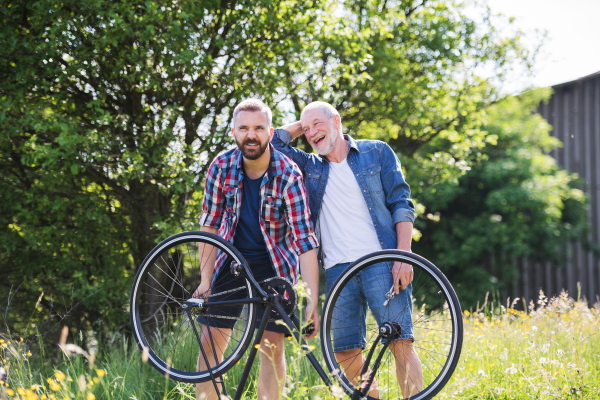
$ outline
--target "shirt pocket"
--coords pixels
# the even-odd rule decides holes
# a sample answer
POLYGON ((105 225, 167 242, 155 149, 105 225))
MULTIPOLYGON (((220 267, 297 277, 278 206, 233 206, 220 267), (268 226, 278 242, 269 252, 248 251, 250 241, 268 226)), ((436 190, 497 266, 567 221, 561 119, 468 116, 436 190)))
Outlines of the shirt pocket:
POLYGON ((229 218, 233 218, 236 214, 236 204, 238 193, 238 188, 234 187, 228 187, 224 189, 223 193, 225 200, 225 215, 229 218))
POLYGON ((266 221, 274 223, 281 223, 285 216, 285 211, 283 205, 283 200, 278 198, 268 197, 267 200, 262 209, 263 219, 266 221))
POLYGON ((366 189, 370 192, 381 192, 383 189, 381 179, 381 167, 379 164, 375 164, 363 169, 363 174, 366 185, 366 189))

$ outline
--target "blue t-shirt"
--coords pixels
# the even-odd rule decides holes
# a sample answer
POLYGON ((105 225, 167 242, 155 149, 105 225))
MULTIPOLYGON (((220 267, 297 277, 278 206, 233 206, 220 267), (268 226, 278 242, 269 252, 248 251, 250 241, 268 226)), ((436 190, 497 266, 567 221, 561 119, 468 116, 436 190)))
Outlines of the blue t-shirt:
POLYGON ((250 261, 254 264, 258 262, 263 263, 270 264, 270 258, 261 229, 259 216, 260 200, 260 190, 263 177, 256 179, 251 179, 244 172, 243 179, 243 186, 242 201, 239 220, 234 235, 234 247, 239 250, 246 260, 250 261))

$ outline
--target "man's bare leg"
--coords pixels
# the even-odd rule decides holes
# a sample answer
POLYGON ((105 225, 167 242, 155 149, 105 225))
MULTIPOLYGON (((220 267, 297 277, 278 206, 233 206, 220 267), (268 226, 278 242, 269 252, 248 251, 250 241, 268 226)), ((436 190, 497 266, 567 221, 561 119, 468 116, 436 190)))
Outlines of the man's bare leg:
POLYGON ((275 332, 265 331, 262 338, 260 352, 259 350, 261 364, 258 381, 257 396, 257 400, 277 400, 281 399, 286 377, 286 370, 284 346, 284 334, 275 332))
POLYGON ((396 365, 396 373, 399 385, 401 389, 404 399, 417 394, 423 390, 423 379, 421 363, 419 357, 414 348, 412 340, 408 339, 401 339, 391 343, 390 348, 394 354, 396 365))
MULTIPOLYGON (((216 328, 210 328, 218 359, 218 363, 223 361, 223 354, 226 348, 232 331, 230 329, 216 328)), ((196 396, 197 400, 219 400, 214 388, 213 382, 211 380, 196 384, 196 396)), ((214 354, 210 337, 208 334, 207 326, 203 326, 201 340, 202 345, 206 353, 210 365, 214 367, 217 363, 214 358, 214 354)), ((197 365, 197 371, 206 370, 207 368, 204 358, 201 352, 200 352, 197 365)))
MULTIPOLYGON (((362 353, 362 349, 355 349, 337 352, 335 354, 336 359, 343 370, 346 376, 355 387, 358 383, 360 373, 366 360, 362 353)), ((370 387, 368 395, 375 398, 379 398, 379 387, 375 378, 370 387)), ((371 372, 371 369, 369 368, 363 380, 367 378, 371 372)))

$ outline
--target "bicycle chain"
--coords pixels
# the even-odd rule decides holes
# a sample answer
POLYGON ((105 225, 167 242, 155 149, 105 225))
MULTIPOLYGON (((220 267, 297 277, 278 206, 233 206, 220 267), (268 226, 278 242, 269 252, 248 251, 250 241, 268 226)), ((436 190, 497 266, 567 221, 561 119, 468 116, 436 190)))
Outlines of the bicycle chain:
MULTIPOLYGON (((204 317, 208 317, 224 319, 239 320, 243 320, 242 318, 236 317, 226 316, 220 315, 204 314, 198 313, 196 316, 200 315, 204 317)), ((203 298, 209 298, 214 296, 218 296, 234 292, 245 289, 245 287, 238 288, 232 289, 213 294, 201 297, 203 298)), ((279 277, 273 277, 260 281, 256 281, 259 286, 273 280, 278 279, 286 279, 279 277)), ((270 317, 269 322, 273 322, 277 320, 270 317)), ((209 307, 210 309, 210 302, 209 307)))

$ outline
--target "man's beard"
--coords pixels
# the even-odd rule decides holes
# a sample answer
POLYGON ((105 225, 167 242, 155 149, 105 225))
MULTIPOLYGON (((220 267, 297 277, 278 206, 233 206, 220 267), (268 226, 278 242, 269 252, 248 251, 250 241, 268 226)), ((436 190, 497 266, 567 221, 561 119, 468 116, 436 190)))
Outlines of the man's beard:
POLYGON ((311 145, 315 151, 319 154, 323 156, 330 154, 333 150, 335 146, 335 141, 338 134, 338 131, 331 122, 331 130, 322 140, 320 144, 322 149, 317 149, 317 147, 311 143, 311 145))
POLYGON ((260 141, 254 139, 250 140, 246 139, 243 143, 239 143, 236 139, 236 142, 244 157, 249 160, 255 160, 261 157, 264 153, 269 143, 268 141, 263 145, 260 141), (258 144, 258 148, 252 149, 250 150, 245 147, 250 144, 258 144))

